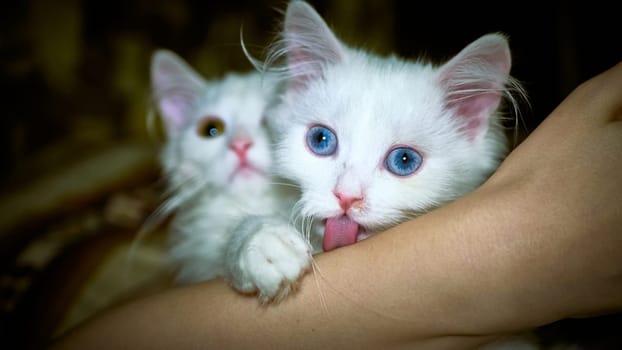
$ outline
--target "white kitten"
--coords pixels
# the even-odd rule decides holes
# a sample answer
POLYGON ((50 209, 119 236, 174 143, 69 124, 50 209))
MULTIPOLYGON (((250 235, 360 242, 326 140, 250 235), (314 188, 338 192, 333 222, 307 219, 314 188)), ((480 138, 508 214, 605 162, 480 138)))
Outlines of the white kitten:
MULTIPOLYGON (((508 151, 500 107, 503 98, 514 104, 512 93, 523 94, 521 87, 510 75, 511 57, 506 37, 497 33, 485 35, 468 45, 450 60, 440 65, 422 61, 408 61, 395 57, 381 57, 348 47, 338 39, 311 6, 301 1, 292 1, 287 8, 281 42, 277 43, 267 61, 268 66, 283 55, 286 61, 280 72, 287 83, 280 105, 270 122, 280 137, 276 149, 277 171, 301 186, 302 193, 298 205, 301 215, 320 222, 324 229, 315 232, 322 240, 323 250, 327 251, 351 244, 462 196, 479 186, 497 167, 508 151)), ((535 343, 525 336, 492 344, 489 349, 536 349, 535 343)))
POLYGON ((152 88, 156 106, 165 126, 167 140, 162 150, 161 160, 168 183, 169 198, 160 209, 165 214, 176 211, 171 227, 172 233, 169 260, 177 270, 176 277, 179 283, 197 282, 222 277, 239 290, 246 292, 258 291, 261 299, 267 301, 287 292, 303 272, 309 267, 310 257, 308 244, 283 218, 273 217, 272 213, 284 213, 294 197, 285 189, 271 185, 271 157, 267 129, 263 126, 266 109, 275 94, 276 85, 273 80, 256 72, 241 74, 231 73, 218 80, 205 80, 177 55, 167 50, 159 50, 152 56, 151 69, 152 88), (268 232, 259 232, 258 228, 270 224, 273 229, 268 232))
POLYGON ((500 105, 504 96, 513 103, 512 92, 522 92, 519 85, 509 75, 511 60, 507 39, 501 34, 486 34, 470 44, 446 63, 438 65, 422 61, 409 61, 394 57, 382 57, 348 47, 337 38, 313 8, 303 1, 292 1, 287 8, 281 39, 266 62, 269 67, 279 58, 285 58, 285 64, 279 71, 288 83, 280 105, 270 122, 281 137, 276 148, 277 171, 301 186, 302 194, 299 204, 301 214, 324 223, 322 237, 324 250, 330 250, 350 244, 444 204, 476 188, 496 169, 508 149, 501 121, 500 105))
MULTIPOLYGON (((281 39, 273 48, 264 66, 280 74, 285 87, 278 105, 270 115, 269 122, 276 136, 276 172, 299 185, 302 193, 294 209, 302 221, 318 223, 306 226, 305 235, 316 251, 326 251, 350 244, 444 204, 476 188, 494 171, 507 152, 506 138, 501 123, 500 105, 504 96, 513 103, 512 92, 523 93, 520 87, 509 74, 511 59, 506 38, 499 34, 486 35, 471 43, 449 61, 441 65, 420 61, 408 61, 393 57, 385 58, 350 48, 338 40, 320 16, 304 1, 292 1, 287 8, 281 39), (285 65, 279 68, 273 65, 280 58, 285 58, 285 65)), ((270 231, 270 226, 264 226, 261 231, 270 231)))

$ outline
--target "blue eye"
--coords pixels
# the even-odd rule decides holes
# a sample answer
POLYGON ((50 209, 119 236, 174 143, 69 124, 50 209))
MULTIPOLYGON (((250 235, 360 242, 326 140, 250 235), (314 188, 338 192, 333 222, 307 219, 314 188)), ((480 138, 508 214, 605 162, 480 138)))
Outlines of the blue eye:
POLYGON ((318 155, 323 156, 327 156, 332 155, 336 152, 337 148, 337 138, 334 132, 328 128, 320 125, 317 125, 310 128, 307 133, 306 137, 306 141, 309 148, 312 152, 318 155))
POLYGON ((392 173, 399 176, 406 176, 414 173, 420 166, 422 162, 422 156, 412 148, 400 147, 401 148, 396 148, 390 151, 385 160, 385 167, 392 173))

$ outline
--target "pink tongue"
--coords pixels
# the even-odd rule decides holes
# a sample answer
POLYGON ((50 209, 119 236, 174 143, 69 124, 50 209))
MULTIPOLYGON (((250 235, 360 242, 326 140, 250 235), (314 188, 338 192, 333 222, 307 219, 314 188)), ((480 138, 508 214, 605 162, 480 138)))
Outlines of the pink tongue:
POLYGON ((359 228, 359 225, 347 216, 344 215, 339 217, 330 218, 326 220, 325 229, 323 240, 323 247, 324 251, 329 251, 343 246, 355 244, 359 228))

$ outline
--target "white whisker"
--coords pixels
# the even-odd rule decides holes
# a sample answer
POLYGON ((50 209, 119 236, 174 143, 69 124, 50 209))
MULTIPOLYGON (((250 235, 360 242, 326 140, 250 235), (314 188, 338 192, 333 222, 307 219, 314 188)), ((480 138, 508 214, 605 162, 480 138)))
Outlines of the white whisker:
POLYGON ((316 287, 320 301, 320 304, 325 314, 330 318, 330 311, 326 302, 326 298, 320 282, 325 279, 316 261, 311 256, 311 263, 313 276, 316 287))
POLYGON ((152 212, 141 226, 131 243, 126 256, 126 263, 127 267, 124 271, 126 276, 130 276, 133 269, 133 263, 135 254, 140 245, 148 235, 152 232, 176 210, 184 203, 194 196, 200 191, 208 185, 210 179, 198 179, 195 177, 189 177, 184 180, 176 184, 171 184, 169 188, 165 191, 165 195, 170 194, 167 199, 152 212))

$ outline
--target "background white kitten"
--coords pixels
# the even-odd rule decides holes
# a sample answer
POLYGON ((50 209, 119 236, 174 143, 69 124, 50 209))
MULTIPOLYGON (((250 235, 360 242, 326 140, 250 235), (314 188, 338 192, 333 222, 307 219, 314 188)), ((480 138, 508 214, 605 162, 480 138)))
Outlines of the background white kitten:
POLYGON ((195 282, 222 277, 239 290, 246 292, 258 291, 262 300, 271 300, 286 289, 280 288, 282 280, 290 280, 292 285, 309 265, 309 248, 297 231, 289 228, 286 218, 280 219, 270 232, 260 234, 257 229, 275 220, 272 213, 285 213, 293 198, 289 189, 272 185, 271 170, 271 156, 267 131, 263 124, 266 110, 274 95, 276 87, 271 79, 256 72, 243 74, 231 73, 218 80, 205 80, 177 55, 167 50, 159 50, 153 56, 151 66, 153 96, 166 130, 167 141, 163 147, 161 160, 168 183, 169 197, 161 208, 163 214, 176 212, 171 226, 172 236, 168 259, 176 269, 176 280, 181 283, 195 282), (280 266, 279 261, 287 261, 287 267, 280 266))

